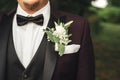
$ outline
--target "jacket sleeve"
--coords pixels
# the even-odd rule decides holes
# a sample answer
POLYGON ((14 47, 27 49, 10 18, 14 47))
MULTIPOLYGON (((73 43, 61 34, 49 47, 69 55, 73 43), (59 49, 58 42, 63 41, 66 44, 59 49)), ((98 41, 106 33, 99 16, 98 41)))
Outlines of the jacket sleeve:
POLYGON ((90 31, 89 26, 87 20, 85 20, 84 23, 83 28, 84 26, 83 31, 82 40, 81 45, 81 49, 79 53, 78 67, 77 80, 94 80, 95 76, 95 69, 94 71, 95 67, 94 60, 93 48, 91 39, 90 35, 90 31))

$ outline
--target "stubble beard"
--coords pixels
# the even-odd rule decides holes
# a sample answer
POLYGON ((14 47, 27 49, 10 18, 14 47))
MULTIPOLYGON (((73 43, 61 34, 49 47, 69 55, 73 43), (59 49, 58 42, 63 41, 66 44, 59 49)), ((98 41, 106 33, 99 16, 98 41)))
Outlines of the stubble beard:
POLYGON ((40 5, 40 2, 36 2, 33 4, 29 4, 25 2, 23 2, 23 3, 26 8, 27 9, 33 11, 37 9, 40 5))

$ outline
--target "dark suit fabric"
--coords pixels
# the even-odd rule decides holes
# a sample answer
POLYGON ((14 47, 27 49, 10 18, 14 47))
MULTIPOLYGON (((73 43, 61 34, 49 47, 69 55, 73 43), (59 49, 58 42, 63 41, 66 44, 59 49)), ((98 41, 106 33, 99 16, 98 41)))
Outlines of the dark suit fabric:
MULTIPOLYGON (((94 68, 94 61, 93 48, 91 39, 90 34, 89 26, 87 21, 85 18, 75 15, 64 12, 57 10, 53 10, 52 8, 51 13, 51 18, 50 18, 48 26, 53 27, 54 27, 54 21, 56 21, 59 19, 63 22, 65 23, 69 21, 73 20, 73 22, 70 27, 69 29, 69 33, 73 35, 69 38, 73 41, 69 44, 80 44, 80 50, 76 53, 70 54, 66 54, 60 57, 56 51, 54 49, 54 43, 48 42, 47 41, 47 46, 45 56, 44 70, 43 75, 43 80, 94 80, 95 75, 94 68)), ((1 16, 0 17, 0 45, 1 43, 0 50, 0 80, 4 80, 5 75, 4 72, 5 74, 6 51, 8 39, 8 35, 12 24, 13 16, 15 12, 15 11, 8 13, 1 16)))
POLYGON ((39 48, 34 56, 32 60, 26 69, 24 67, 21 63, 16 54, 16 53, 13 42, 12 34, 10 31, 8 46, 7 54, 6 67, 5 76, 6 74, 5 80, 27 80, 25 79, 30 80, 42 80, 42 76, 44 67, 44 60, 46 48, 45 49, 46 45, 46 40, 47 42, 46 36, 44 36, 42 41, 39 47, 39 48))

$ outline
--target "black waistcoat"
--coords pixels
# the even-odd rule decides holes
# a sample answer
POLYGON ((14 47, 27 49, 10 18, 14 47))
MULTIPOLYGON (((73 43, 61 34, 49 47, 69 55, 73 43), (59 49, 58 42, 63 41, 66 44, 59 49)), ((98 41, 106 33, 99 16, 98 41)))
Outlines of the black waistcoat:
POLYGON ((6 80, 42 80, 44 67, 44 63, 45 55, 47 40, 45 36, 44 37, 35 55, 30 63, 26 69, 25 69, 19 60, 16 53, 13 42, 12 34, 10 34, 9 39, 8 45, 7 58, 7 62, 6 71, 7 69, 6 74, 6 80))

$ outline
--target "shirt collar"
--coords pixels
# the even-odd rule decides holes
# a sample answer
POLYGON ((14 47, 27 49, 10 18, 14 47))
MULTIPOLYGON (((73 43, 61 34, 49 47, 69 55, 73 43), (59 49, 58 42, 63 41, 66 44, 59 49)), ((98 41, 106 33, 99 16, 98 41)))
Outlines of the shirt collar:
POLYGON ((50 2, 48 0, 48 3, 42 8, 33 14, 31 15, 24 11, 18 3, 18 5, 16 14, 22 15, 25 16, 36 16, 40 14, 43 14, 44 17, 44 24, 42 25, 47 24, 45 22, 47 22, 49 20, 50 16, 50 2))

